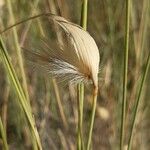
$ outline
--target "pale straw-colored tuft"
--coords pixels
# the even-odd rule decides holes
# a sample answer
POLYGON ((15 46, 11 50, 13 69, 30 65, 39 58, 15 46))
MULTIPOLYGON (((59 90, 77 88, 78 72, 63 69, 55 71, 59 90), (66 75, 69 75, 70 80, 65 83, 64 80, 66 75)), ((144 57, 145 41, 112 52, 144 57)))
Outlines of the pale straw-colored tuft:
POLYGON ((98 48, 94 40, 90 35, 89 33, 85 31, 79 26, 68 21, 61 17, 57 16, 53 16, 49 18, 51 19, 58 25, 62 28, 66 36, 66 40, 60 43, 59 44, 59 48, 55 49, 51 49, 51 45, 47 42, 44 42, 45 48, 46 49, 44 53, 38 53, 32 52, 27 56, 29 56, 31 61, 38 64, 41 67, 47 69, 49 73, 56 76, 57 77, 62 77, 72 82, 76 82, 87 81, 91 80, 93 83, 95 87, 97 87, 98 81, 98 76, 100 57, 98 48))

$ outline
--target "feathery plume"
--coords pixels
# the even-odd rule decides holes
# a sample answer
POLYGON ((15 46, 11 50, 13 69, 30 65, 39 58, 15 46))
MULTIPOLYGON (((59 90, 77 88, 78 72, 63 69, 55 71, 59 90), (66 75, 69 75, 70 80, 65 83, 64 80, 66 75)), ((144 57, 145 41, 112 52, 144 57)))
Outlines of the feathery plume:
POLYGON ((100 60, 99 51, 97 46, 94 40, 90 35, 89 33, 85 31, 79 26, 68 21, 62 17, 53 15, 48 18, 52 20, 58 25, 62 28, 65 34, 65 38, 62 38, 62 42, 58 42, 59 48, 56 48, 52 49, 48 42, 44 41, 43 40, 44 47, 44 51, 40 52, 36 52, 25 50, 25 54, 27 57, 32 63, 37 65, 45 70, 46 70, 52 75, 66 79, 72 82, 76 82, 87 81, 91 80, 93 83, 95 87, 97 87, 98 81, 99 62, 100 60))

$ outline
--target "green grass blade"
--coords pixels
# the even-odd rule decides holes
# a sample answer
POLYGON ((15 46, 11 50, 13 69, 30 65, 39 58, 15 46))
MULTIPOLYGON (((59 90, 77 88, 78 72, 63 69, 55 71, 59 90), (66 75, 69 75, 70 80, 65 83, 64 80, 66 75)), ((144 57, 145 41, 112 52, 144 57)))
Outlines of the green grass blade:
POLYGON ((144 72, 141 83, 139 91, 138 96, 136 103, 134 112, 133 117, 132 125, 131 129, 130 136, 128 144, 128 150, 131 150, 133 136, 133 132, 135 127, 137 114, 141 99, 141 95, 144 85, 148 72, 150 65, 150 53, 149 51, 149 55, 147 60, 145 72, 144 72))
POLYGON ((87 150, 90 150, 92 135, 92 134, 94 123, 95 113, 96 113, 97 99, 98 89, 96 86, 93 91, 93 101, 92 112, 90 120, 90 128, 88 137, 87 150))
MULTIPOLYGON (((16 50, 17 57, 18 61, 19 68, 20 70, 20 74, 22 79, 23 87, 24 92, 25 90, 25 95, 28 102, 29 102, 29 96, 27 88, 27 81, 24 69, 24 65, 23 58, 21 53, 21 49, 19 43, 19 41, 16 28, 15 26, 12 30, 13 32, 14 43, 16 50)), ((13 24, 15 21, 13 12, 11 2, 10 0, 7 0, 8 11, 11 19, 12 21, 13 24)))
POLYGON ((4 150, 8 150, 9 148, 8 147, 6 135, 4 127, 2 123, 1 116, 0 118, 0 132, 1 138, 2 136, 4 150))
POLYGON ((13 87, 14 87, 19 99, 19 103, 20 103, 25 113, 30 125, 31 129, 33 132, 35 137, 40 150, 42 150, 42 148, 39 136, 37 130, 35 126, 35 122, 33 118, 31 109, 28 102, 27 102, 25 94, 21 86, 17 77, 14 69, 9 59, 9 57, 5 47, 3 43, 2 38, 0 38, 0 53, 6 70, 8 75, 9 75, 9 78, 11 82, 12 80, 13 87))
POLYGON ((124 136, 125 125, 126 105, 127 89, 127 79, 128 63, 128 59, 129 43, 129 32, 130 16, 130 0, 126 0, 126 24, 125 29, 126 27, 125 42, 125 46, 124 61, 124 66, 123 81, 123 93, 122 108, 121 126, 121 130, 120 143, 120 150, 123 150, 124 136))

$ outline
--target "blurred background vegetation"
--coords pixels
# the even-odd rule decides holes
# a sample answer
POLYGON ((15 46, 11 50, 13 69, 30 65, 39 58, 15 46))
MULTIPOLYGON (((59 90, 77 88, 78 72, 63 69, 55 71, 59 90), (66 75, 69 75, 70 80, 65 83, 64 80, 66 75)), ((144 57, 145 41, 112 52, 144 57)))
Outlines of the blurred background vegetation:
MULTIPOLYGON (((20 47, 30 47, 30 49, 41 48, 41 40, 44 34, 49 41, 54 45, 55 38, 52 32, 53 28, 43 18, 38 19, 24 23, 2 34, 3 39, 12 63, 19 79, 30 102, 32 110, 42 145, 44 150, 58 150, 56 149, 72 150, 76 149, 76 136, 78 116, 77 115, 77 101, 76 86, 65 82, 58 81, 48 76, 45 72, 41 73, 41 70, 35 70, 33 66, 27 65, 27 61, 23 56, 22 51, 20 47)), ((93 150, 104 150, 119 149, 121 118, 122 96, 123 70, 125 26, 125 0, 89 0, 88 7, 88 25, 87 29, 98 45, 101 57, 100 69, 98 102, 97 107, 93 135, 93 150)), ((135 104, 146 62, 150 49, 150 4, 149 0, 132 0, 131 4, 129 52, 128 72, 127 95, 126 123, 125 126, 125 145, 128 143, 132 117, 135 104)), ((10 150, 15 150, 36 149, 32 135, 30 132, 28 123, 17 96, 5 70, 2 62, 0 59, 0 114, 10 150)), ((36 14, 51 12, 55 14, 60 15, 72 22, 80 24, 82 0, 33 0, 29 1, 25 0, 0 0, 0 31, 17 22, 25 19, 36 14)), ((141 101, 133 137, 133 150, 148 150, 150 146, 150 108, 150 69, 142 92, 141 101)), ((89 125, 89 117, 91 110, 91 84, 85 85, 84 115, 83 122, 83 131, 84 139, 87 139, 87 129, 89 125)), ((0 149, 2 149, 3 142, 0 136, 0 149)))

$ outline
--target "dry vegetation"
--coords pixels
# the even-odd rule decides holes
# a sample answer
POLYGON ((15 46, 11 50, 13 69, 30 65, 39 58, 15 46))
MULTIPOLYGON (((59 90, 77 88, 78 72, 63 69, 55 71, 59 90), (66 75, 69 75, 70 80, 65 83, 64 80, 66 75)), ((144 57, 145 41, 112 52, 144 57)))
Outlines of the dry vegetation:
MULTIPOLYGON (((18 79, 14 78, 15 75, 10 73, 9 64, 5 64, 4 54, 0 53, 0 145, 0 149, 7 149, 7 143, 10 150, 16 150, 37 149, 42 145, 43 150, 73 150, 77 149, 78 103, 77 84, 71 84, 67 81, 62 82, 62 78, 56 79, 52 77, 38 65, 31 63, 27 60, 30 56, 26 56, 23 51, 28 50, 34 50, 42 51, 46 49, 43 40, 47 42, 54 50, 58 48, 57 37, 59 37, 59 42, 63 42, 64 35, 56 24, 50 21, 48 17, 40 17, 33 20, 28 21, 14 27, 0 35, 7 52, 6 56, 10 59, 11 64, 18 79), (24 90, 19 85, 20 82, 24 90), (17 89, 19 89, 20 97, 17 89)), ((89 0, 88 5, 87 26, 87 30, 95 40, 98 46, 101 58, 100 62, 99 87, 96 110, 95 121, 93 130, 92 143, 93 150, 115 150, 119 149, 120 141, 122 113, 123 85, 123 75, 125 51, 126 13, 126 4, 124 0, 89 0)), ((123 147, 126 148, 130 138, 132 123, 137 100, 140 100, 137 113, 136 122, 134 127, 132 145, 132 150, 148 150, 150 146, 150 136, 149 132, 150 128, 150 100, 150 68, 148 71, 149 62, 147 61, 150 56, 150 4, 149 0, 130 0, 130 35, 128 39, 129 43, 127 85, 127 98, 125 113, 124 136, 123 147), (142 77, 147 74, 144 78, 142 77)), ((0 32, 17 22, 38 14, 50 12, 62 16, 68 20, 80 25, 82 0, 34 0, 30 1, 24 0, 0 0, 0 32)), ((84 87, 84 105, 82 134, 85 146, 87 143, 90 121, 90 116, 92 108, 92 95, 93 87, 91 83, 86 83, 84 87)))

